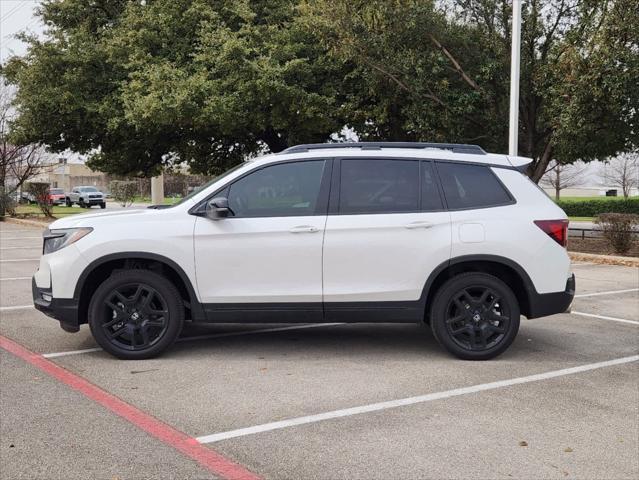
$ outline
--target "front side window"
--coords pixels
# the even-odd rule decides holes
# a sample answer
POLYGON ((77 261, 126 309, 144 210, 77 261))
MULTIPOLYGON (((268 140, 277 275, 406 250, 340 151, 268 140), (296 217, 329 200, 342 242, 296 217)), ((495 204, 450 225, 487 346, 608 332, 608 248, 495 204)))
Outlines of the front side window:
POLYGON ((230 187, 228 195, 229 205, 236 217, 269 217, 292 216, 306 216, 315 214, 325 165, 325 160, 308 161, 289 163, 268 166, 251 173, 235 182, 230 187))
POLYGON ((439 162, 437 166, 448 207, 450 210, 461 209, 482 208, 503 205, 512 203, 512 198, 488 166, 439 162))
POLYGON ((419 161, 406 160, 345 159, 341 161, 341 170, 339 204, 339 214, 366 214, 416 212, 420 210, 419 175, 419 161))

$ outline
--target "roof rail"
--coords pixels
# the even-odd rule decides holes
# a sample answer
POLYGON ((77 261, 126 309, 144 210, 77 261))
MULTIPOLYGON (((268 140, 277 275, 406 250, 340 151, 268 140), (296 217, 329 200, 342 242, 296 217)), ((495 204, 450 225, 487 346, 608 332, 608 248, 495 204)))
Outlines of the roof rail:
POLYGON ((345 142, 343 143, 305 144, 290 147, 281 152, 282 154, 306 152, 313 150, 344 148, 360 148, 364 150, 380 150, 384 148, 426 149, 434 149, 447 150, 455 153, 485 155, 487 154, 480 146, 476 145, 463 144, 441 143, 409 142, 345 142))

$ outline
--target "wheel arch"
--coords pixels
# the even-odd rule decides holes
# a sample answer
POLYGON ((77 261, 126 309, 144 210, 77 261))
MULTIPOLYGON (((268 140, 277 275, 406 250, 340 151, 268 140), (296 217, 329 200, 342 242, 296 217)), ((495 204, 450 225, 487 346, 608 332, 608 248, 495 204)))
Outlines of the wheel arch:
POLYGON ((449 279, 460 273, 475 272, 489 273, 506 282, 516 296, 520 306, 521 313, 527 317, 531 316, 531 302, 536 290, 529 276, 519 264, 508 258, 494 255, 466 255, 453 258, 439 265, 428 278, 423 291, 421 300, 425 309, 430 305, 437 290, 449 279))
POLYGON ((79 323, 86 323, 89 303, 91 299, 92 292, 115 270, 128 269, 144 269, 157 271, 171 280, 180 292, 190 313, 191 319, 196 320, 203 320, 205 315, 192 283, 188 276, 180 266, 172 260, 159 254, 147 252, 120 252, 101 257, 90 263, 81 274, 76 285, 73 298, 78 302, 78 315, 79 323))

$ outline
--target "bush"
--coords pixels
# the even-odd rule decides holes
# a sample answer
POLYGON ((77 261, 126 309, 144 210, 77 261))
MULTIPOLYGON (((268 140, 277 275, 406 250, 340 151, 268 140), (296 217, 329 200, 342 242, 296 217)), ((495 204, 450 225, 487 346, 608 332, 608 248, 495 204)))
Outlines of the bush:
POLYGON ((52 217, 52 207, 48 200, 48 196, 50 184, 45 182, 30 182, 24 185, 26 190, 29 193, 34 197, 37 204, 43 214, 47 217, 52 217))
POLYGON ((558 206, 563 209, 568 216, 575 217, 593 217, 605 213, 616 213, 639 214, 639 198, 628 198, 630 199, 610 200, 603 199, 599 200, 573 201, 557 201, 558 206))
POLYGON ((3 216, 7 214, 14 217, 17 203, 15 199, 15 192, 11 192, 0 186, 0 215, 3 216))
POLYGON ((635 241, 638 234, 637 228, 639 228, 639 215, 633 214, 609 213, 605 213, 596 217, 595 222, 601 227, 604 236, 616 253, 624 254, 629 251, 635 241))
POLYGON ((127 207, 132 204, 138 191, 138 184, 134 181, 128 181, 112 180, 109 185, 112 197, 123 207, 127 207))

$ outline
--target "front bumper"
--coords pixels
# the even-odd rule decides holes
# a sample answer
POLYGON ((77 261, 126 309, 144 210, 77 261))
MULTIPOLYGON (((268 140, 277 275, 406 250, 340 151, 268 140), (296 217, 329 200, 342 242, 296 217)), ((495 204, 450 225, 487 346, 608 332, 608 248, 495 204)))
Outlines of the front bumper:
POLYGON ((35 308, 46 315, 59 321, 61 328, 66 331, 71 332, 75 332, 79 331, 78 311, 78 302, 74 299, 59 299, 53 298, 51 289, 40 288, 36 286, 35 277, 32 280, 32 294, 35 308))
POLYGON ((529 296, 530 305, 528 318, 537 318, 562 313, 569 311, 570 306, 574 298, 576 283, 574 273, 567 281, 564 292, 556 292, 544 294, 540 294, 536 292, 532 292, 529 296))

